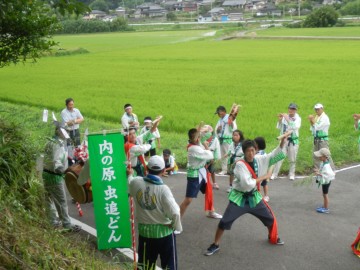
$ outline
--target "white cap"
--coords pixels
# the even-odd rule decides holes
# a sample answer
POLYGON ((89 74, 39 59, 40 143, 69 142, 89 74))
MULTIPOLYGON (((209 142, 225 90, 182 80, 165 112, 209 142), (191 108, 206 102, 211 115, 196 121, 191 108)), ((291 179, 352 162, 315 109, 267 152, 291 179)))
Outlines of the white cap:
POLYGON ((320 157, 324 156, 328 158, 332 155, 331 154, 329 150, 330 149, 324 148, 322 148, 318 151, 314 152, 314 156, 316 157, 320 157))
POLYGON ((314 109, 318 109, 323 108, 323 105, 319 103, 315 105, 314 108, 314 109))
POLYGON ((157 155, 150 157, 150 158, 147 165, 148 169, 155 171, 162 171, 165 167, 165 163, 163 159, 163 158, 158 155, 157 155))

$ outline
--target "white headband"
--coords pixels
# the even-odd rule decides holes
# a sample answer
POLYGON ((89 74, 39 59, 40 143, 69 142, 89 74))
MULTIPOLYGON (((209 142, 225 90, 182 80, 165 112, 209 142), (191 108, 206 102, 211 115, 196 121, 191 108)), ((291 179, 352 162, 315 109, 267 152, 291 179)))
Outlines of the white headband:
POLYGON ((132 106, 128 106, 124 108, 126 109, 124 110, 130 109, 128 108, 132 108, 132 106))
POLYGON ((144 120, 144 123, 152 123, 152 121, 150 120, 144 120))

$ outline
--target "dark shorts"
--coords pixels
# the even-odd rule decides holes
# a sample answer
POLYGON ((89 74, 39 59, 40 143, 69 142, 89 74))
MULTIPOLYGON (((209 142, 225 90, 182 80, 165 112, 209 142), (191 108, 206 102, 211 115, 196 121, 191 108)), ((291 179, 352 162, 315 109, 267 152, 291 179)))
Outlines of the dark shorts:
POLYGON ((191 198, 197 198, 197 195, 200 190, 204 195, 206 187, 206 183, 204 179, 199 184, 199 178, 195 178, 187 177, 187 184, 186 193, 186 197, 191 198))
POLYGON ((158 256, 160 256, 161 264, 162 269, 177 270, 177 261, 176 238, 174 233, 170 235, 162 238, 148 238, 140 236, 139 235, 138 253, 139 257, 138 260, 138 264, 145 267, 143 269, 154 269, 151 267, 155 267, 158 256))
POLYGON ((211 173, 215 173, 215 168, 214 164, 210 164, 207 168, 207 170, 211 173))
POLYGON ((143 155, 147 156, 145 157, 152 156, 156 155, 156 148, 152 149, 151 149, 143 155))
POLYGON ((270 211, 262 200, 261 200, 256 207, 252 208, 250 208, 249 204, 245 203, 244 207, 241 207, 230 201, 226 209, 222 219, 220 221, 218 225, 219 228, 225 230, 230 230, 234 221, 238 218, 244 214, 248 213, 251 214, 261 220, 264 225, 268 227, 272 226, 274 222, 274 218, 270 211))
POLYGON ((330 182, 327 184, 322 185, 322 188, 323 194, 326 194, 324 195, 328 194, 329 190, 329 189, 331 182, 330 182))
POLYGON ((267 180, 263 180, 261 183, 261 186, 264 186, 262 187, 267 186, 268 182, 267 180))

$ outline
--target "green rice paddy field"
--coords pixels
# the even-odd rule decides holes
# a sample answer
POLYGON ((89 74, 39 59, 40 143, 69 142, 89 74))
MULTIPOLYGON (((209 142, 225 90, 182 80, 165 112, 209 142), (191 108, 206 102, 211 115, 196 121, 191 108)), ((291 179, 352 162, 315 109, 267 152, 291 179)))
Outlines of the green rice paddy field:
MULTIPOLYGON (((311 155, 312 141, 307 116, 313 113, 314 103, 322 102, 331 121, 330 136, 330 147, 337 165, 360 161, 357 145, 358 134, 354 131, 352 114, 360 111, 360 53, 360 40, 270 40, 244 39, 222 40, 217 37, 206 37, 207 31, 174 31, 168 32, 124 33, 98 34, 54 37, 62 49, 71 50, 78 48, 85 48, 90 53, 57 57, 44 57, 34 64, 12 66, 0 69, 0 107, 13 108, 8 102, 17 104, 19 110, 24 111, 24 105, 30 106, 29 113, 39 112, 39 120, 44 107, 59 113, 64 106, 64 100, 68 97, 75 98, 75 105, 89 121, 84 122, 81 128, 90 127, 91 131, 120 126, 119 122, 125 103, 131 103, 140 120, 149 115, 164 115, 160 127, 162 138, 162 147, 169 147, 175 151, 179 162, 184 165, 186 155, 185 148, 188 129, 203 121, 214 126, 218 118, 213 114, 218 104, 230 108, 233 101, 242 105, 237 121, 239 128, 244 131, 246 137, 265 136, 268 142, 268 151, 277 144, 275 137, 279 134, 276 129, 277 113, 286 112, 289 102, 296 102, 299 106, 299 113, 302 118, 298 172, 304 173, 311 165, 311 155)), ((332 36, 360 36, 360 28, 336 28, 332 36)), ((261 34, 277 35, 277 29, 262 30, 261 34)), ((295 36, 309 35, 307 31, 295 32, 295 36)), ((318 35, 327 35, 322 29, 318 29, 318 35)), ((284 34, 298 29, 284 29, 284 34)))

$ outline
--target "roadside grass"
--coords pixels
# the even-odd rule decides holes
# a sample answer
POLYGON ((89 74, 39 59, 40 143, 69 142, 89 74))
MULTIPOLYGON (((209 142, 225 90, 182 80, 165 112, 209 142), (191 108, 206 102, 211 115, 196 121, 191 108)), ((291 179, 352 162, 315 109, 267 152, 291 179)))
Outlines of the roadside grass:
MULTIPOLYGON (((287 111, 289 102, 296 102, 299 106, 299 113, 303 120, 300 132, 300 145, 297 173, 306 173, 312 165, 312 141, 307 116, 313 113, 313 105, 318 102, 323 103, 332 123, 330 130, 330 147, 337 165, 360 161, 356 145, 357 135, 353 128, 352 114, 355 113, 360 100, 358 96, 360 69, 358 49, 358 41, 286 40, 231 40, 225 41, 203 36, 209 31, 172 31, 166 32, 56 36, 62 48, 85 48, 90 54, 42 58, 37 64, 12 66, 2 70, 0 74, 0 100, 32 106, 39 110, 46 108, 59 112, 64 106, 64 100, 71 95, 75 100, 75 106, 80 109, 86 119, 81 129, 88 127, 95 132, 106 125, 106 129, 119 128, 124 103, 131 103, 140 120, 147 116, 164 115, 160 128, 163 148, 169 148, 175 152, 177 160, 183 167, 186 163, 187 130, 203 121, 214 126, 218 119, 214 112, 217 105, 224 105, 229 109, 233 102, 243 105, 236 122, 247 138, 264 136, 267 140, 269 152, 277 143, 275 139, 278 133, 275 127, 278 113, 287 111)), ((348 35, 349 28, 337 28, 336 31, 344 31, 344 36, 348 35)), ((359 33, 360 28, 350 28, 359 33)), ((285 163, 282 170, 288 170, 285 163)))
POLYGON ((85 233, 74 234, 62 232, 51 227, 46 218, 44 206, 44 192, 43 185, 35 171, 35 159, 38 146, 32 144, 37 135, 33 136, 29 133, 29 129, 22 128, 24 119, 18 118, 15 112, 10 117, 1 105, 2 110, 0 116, 0 237, 0 269, 125 269, 132 269, 131 264, 119 254, 113 251, 98 251, 85 233))

